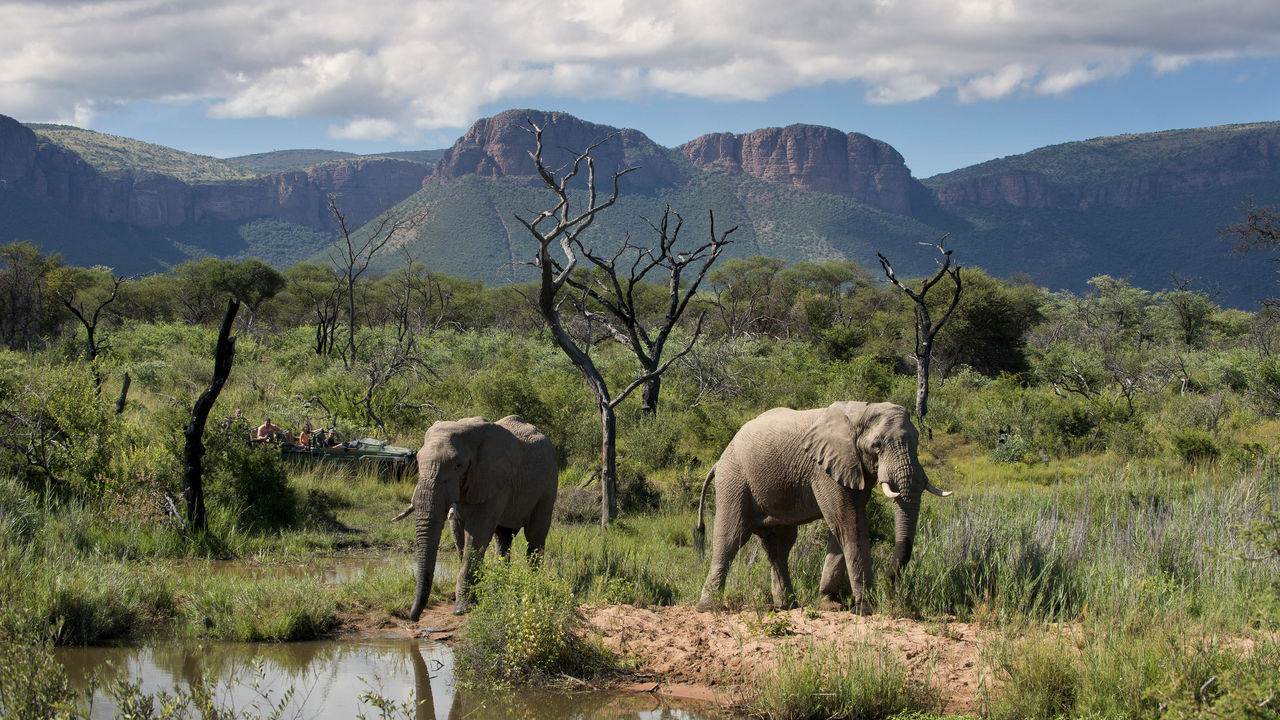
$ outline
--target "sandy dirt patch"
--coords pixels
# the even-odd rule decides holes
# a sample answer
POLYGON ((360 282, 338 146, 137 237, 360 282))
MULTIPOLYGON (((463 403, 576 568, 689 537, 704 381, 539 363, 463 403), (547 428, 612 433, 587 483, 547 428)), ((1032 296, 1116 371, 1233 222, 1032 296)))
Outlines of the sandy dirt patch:
MULTIPOLYGON (((784 616, 792 633, 774 637, 761 630, 778 617, 753 611, 701 613, 688 606, 638 608, 627 605, 582 607, 589 625, 612 651, 638 660, 637 675, 619 686, 638 692, 656 692, 731 703, 745 698, 754 680, 774 672, 781 652, 803 652, 810 647, 884 647, 899 658, 914 676, 928 679, 940 692, 941 710, 954 713, 972 712, 976 706, 981 664, 979 653, 983 637, 975 624, 952 622, 923 622, 880 616, 860 616, 845 612, 815 612, 798 609, 778 614, 784 616)), ((418 624, 396 619, 393 625, 407 634, 449 642, 466 621, 452 614, 451 603, 439 603, 426 609, 418 624)), ((352 617, 346 625, 351 629, 369 629, 352 617)))
POLYGON ((774 672, 780 652, 803 652, 810 647, 884 647, 897 656, 915 676, 928 677, 942 692, 941 703, 947 712, 962 712, 974 709, 980 669, 978 627, 965 623, 926 623, 876 616, 863 617, 846 612, 815 612, 798 609, 784 613, 792 633, 771 638, 761 628, 775 619, 755 611, 701 613, 688 606, 641 608, 623 605, 587 610, 588 622, 613 651, 639 658, 641 672, 651 673, 663 683, 709 687, 719 696, 739 697, 754 679, 774 672))

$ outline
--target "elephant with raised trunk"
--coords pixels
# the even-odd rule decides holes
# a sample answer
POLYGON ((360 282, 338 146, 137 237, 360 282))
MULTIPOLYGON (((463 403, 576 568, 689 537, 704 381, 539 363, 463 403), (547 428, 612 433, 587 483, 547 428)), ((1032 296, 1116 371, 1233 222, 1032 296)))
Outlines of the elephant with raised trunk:
POLYGON ((513 414, 493 423, 479 417, 433 423, 417 456, 419 476, 410 507, 396 519, 415 513, 417 582, 410 618, 417 622, 426 604, 432 584, 440 538, 451 507, 455 508, 454 534, 461 539, 461 561, 457 580, 455 614, 467 612, 476 568, 495 533, 500 554, 507 557, 515 534, 524 529, 530 558, 540 558, 550 526, 557 491, 558 467, 556 452, 550 440, 537 428, 513 414))
POLYGON ((704 536, 703 510, 708 484, 715 479, 716 509, 711 567, 697 606, 700 611, 712 608, 715 594, 723 591, 726 574, 735 554, 752 534, 759 536, 771 566, 773 603, 784 608, 795 599, 788 567, 788 555, 797 538, 798 526, 824 517, 830 529, 820 591, 834 602, 848 575, 851 580, 854 611, 870 613, 871 565, 870 538, 866 506, 877 485, 895 504, 895 544, 888 575, 891 581, 911 557, 922 492, 926 490, 944 497, 950 494, 932 486, 917 458, 918 433, 904 407, 888 403, 838 402, 826 408, 799 411, 775 407, 743 425, 709 473, 702 489, 694 541, 700 552, 704 536))

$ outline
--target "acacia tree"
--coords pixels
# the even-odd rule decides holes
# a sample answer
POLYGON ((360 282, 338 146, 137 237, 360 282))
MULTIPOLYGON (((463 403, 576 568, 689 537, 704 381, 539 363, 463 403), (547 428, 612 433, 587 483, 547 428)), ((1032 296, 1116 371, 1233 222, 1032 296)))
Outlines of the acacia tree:
POLYGON ((54 291, 60 302, 82 325, 86 333, 85 353, 92 375, 96 395, 101 393, 102 378, 98 363, 98 356, 109 347, 99 332, 103 311, 117 299, 121 287, 129 278, 125 276, 115 276, 104 268, 96 268, 92 270, 68 269, 68 278, 54 291))
POLYGON ((0 343, 12 349, 28 347, 32 340, 55 327, 58 319, 48 295, 49 275, 63 265, 59 254, 45 255, 34 245, 24 242, 13 242, 0 247, 0 343))
MULTIPOLYGON (((616 407, 632 392, 663 372, 692 348, 692 343, 650 371, 643 372, 619 393, 613 395, 604 377, 590 356, 591 338, 580 344, 565 327, 561 314, 562 303, 567 299, 562 293, 578 266, 579 257, 589 255, 581 240, 582 233, 592 225, 596 216, 614 204, 619 197, 619 179, 639 168, 634 166, 612 173, 610 192, 604 197, 599 191, 592 152, 613 136, 606 137, 580 152, 571 152, 572 159, 559 170, 549 169, 544 162, 543 128, 530 119, 528 131, 533 136, 535 147, 530 153, 539 177, 556 198, 553 206, 530 218, 517 217, 539 244, 534 264, 540 272, 538 307, 551 332, 554 341, 583 375, 595 397, 601 422, 602 441, 601 450, 601 525, 606 528, 617 511, 616 486, 616 407), (586 175, 585 186, 585 206, 578 210, 569 186, 585 169, 586 175), (558 245, 563 260, 552 257, 552 245, 558 245)), ((585 306, 587 299, 579 283, 579 307, 585 306)))
POLYGON ((959 265, 953 264, 952 253, 943 246, 949 234, 943 236, 936 244, 922 243, 937 249, 942 256, 938 271, 931 277, 923 280, 918 294, 897 279, 889 261, 882 253, 877 253, 882 269, 889 280, 909 297, 915 305, 914 311, 916 332, 914 354, 917 365, 917 391, 915 411, 916 419, 922 431, 929 432, 924 423, 927 413, 930 367, 935 337, 951 316, 959 301, 962 289, 962 284, 959 265), (933 322, 927 301, 927 293, 945 277, 953 282, 953 293, 947 308, 937 323, 933 322))
POLYGON ((330 266, 307 263, 301 263, 287 269, 284 274, 289 292, 297 299, 300 306, 308 311, 314 324, 314 338, 312 348, 317 356, 329 356, 335 347, 338 325, 342 309, 342 297, 343 285, 334 269, 330 266))
MULTIPOLYGON (((737 227, 716 235, 714 213, 710 213, 711 240, 689 253, 678 253, 675 248, 684 219, 668 205, 657 225, 645 219, 658 236, 657 248, 634 246, 628 234, 615 253, 607 258, 587 250, 582 253, 600 272, 592 273, 588 279, 573 275, 566 276, 566 281, 604 309, 604 313, 594 313, 585 302, 579 308, 590 319, 600 319, 608 329, 611 336, 634 354, 648 379, 643 383, 641 413, 648 415, 656 412, 664 367, 662 356, 671 334, 708 271, 731 242, 728 237, 737 227), (666 275, 667 302, 664 316, 651 328, 647 326, 636 294, 650 273, 666 275), (687 285, 682 282, 682 274, 690 266, 696 266, 696 274, 687 285), (620 261, 625 265, 629 257, 630 263, 623 277, 619 268, 620 261)), ((705 314, 700 314, 689 344, 690 348, 700 335, 705 314)))

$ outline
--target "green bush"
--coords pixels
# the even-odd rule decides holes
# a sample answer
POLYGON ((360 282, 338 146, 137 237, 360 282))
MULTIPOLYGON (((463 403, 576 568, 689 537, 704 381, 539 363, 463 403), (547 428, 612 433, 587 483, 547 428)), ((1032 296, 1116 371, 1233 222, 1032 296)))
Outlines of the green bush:
POLYGON ((289 526, 294 522, 298 512, 297 498, 290 487, 279 448, 275 445, 249 443, 233 425, 229 428, 214 427, 206 433, 205 477, 206 481, 207 503, 236 509, 246 527, 262 531, 269 531, 289 526))
POLYGON ((610 669, 615 662, 611 654, 585 636, 585 624, 577 613, 576 601, 567 584, 552 572, 533 567, 522 559, 509 562, 498 560, 485 564, 476 587, 478 602, 469 617, 456 654, 457 671, 467 684, 476 685, 547 682, 562 674, 577 677, 595 676, 610 669))
POLYGON ((1185 430, 1174 435, 1171 439, 1174 451, 1183 461, 1188 463, 1207 462, 1216 459, 1219 454, 1219 449, 1212 437, 1205 433, 1197 430, 1185 430))
POLYGON ((77 704, 77 697, 71 690, 65 670, 53 655, 52 643, 48 637, 15 621, 12 617, 0 618, 0 717, 16 720, 72 719, 81 717, 77 704))

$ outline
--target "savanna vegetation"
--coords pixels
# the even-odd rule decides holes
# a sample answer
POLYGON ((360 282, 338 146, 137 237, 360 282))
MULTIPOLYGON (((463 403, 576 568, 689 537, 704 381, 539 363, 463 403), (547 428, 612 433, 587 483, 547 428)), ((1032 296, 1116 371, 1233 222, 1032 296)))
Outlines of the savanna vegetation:
MULTIPOLYGON (((707 571, 690 546, 698 491, 708 469, 741 424, 771 406, 814 407, 846 399, 916 403, 912 301, 851 262, 789 263, 761 256, 718 262, 672 333, 677 346, 701 323, 699 342, 665 372, 655 411, 643 412, 638 394, 617 406, 618 518, 600 530, 600 425, 596 400, 569 359, 554 345, 537 307, 535 286, 486 287, 409 264, 380 277, 305 263, 279 273, 258 263, 203 260, 162 275, 122 280, 104 268, 74 269, 28 245, 12 244, 0 258, 0 716, 74 716, 51 646, 171 638, 287 641, 324 636, 358 617, 390 620, 408 612, 414 578, 391 566, 339 587, 283 574, 248 577, 217 571, 223 559, 267 567, 341 554, 411 554, 412 527, 386 522, 410 500, 411 482, 284 465, 277 450, 244 441, 264 416, 295 432, 306 422, 415 448, 434 419, 518 413, 550 435, 562 455, 561 490, 542 573, 498 566, 488 571, 460 661, 489 682, 606 674, 628 664, 574 632, 582 603, 693 604, 707 571), (181 498, 183 430, 212 373, 213 348, 228 296, 240 298, 233 368, 204 432, 207 527, 188 526, 181 498), (96 317, 93 337, 73 309, 96 317)), ((988 717, 1276 717, 1280 707, 1280 312, 1226 310, 1193 286, 1156 293, 1101 275, 1085 294, 1058 293, 965 268, 963 297, 933 347, 933 379, 922 459, 934 481, 957 495, 924 503, 914 558, 895 585, 876 585, 878 612, 934 622, 973 621, 1000 631, 982 658, 990 672, 976 694, 988 717)), ((751 700, 751 710, 769 717, 925 717, 934 712, 928 684, 875 644, 852 656, 834 648, 797 652, 751 700)), ((598 321, 565 305, 562 320, 613 387, 626 387, 640 372, 633 352, 603 335, 598 321)), ((815 526, 802 531, 791 565, 800 603, 816 605, 825 535, 815 526)), ((768 607, 767 565, 742 553, 722 600, 731 609, 768 607)), ((884 569, 892 534, 888 505, 874 500, 876 569, 884 569)), ((642 283, 635 299, 640 313, 657 318, 666 311, 667 289, 642 283)))

